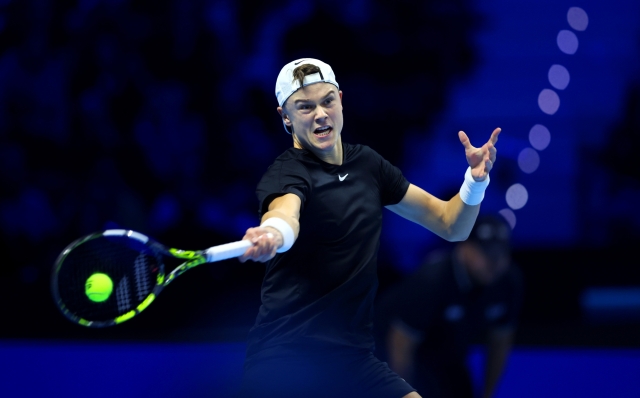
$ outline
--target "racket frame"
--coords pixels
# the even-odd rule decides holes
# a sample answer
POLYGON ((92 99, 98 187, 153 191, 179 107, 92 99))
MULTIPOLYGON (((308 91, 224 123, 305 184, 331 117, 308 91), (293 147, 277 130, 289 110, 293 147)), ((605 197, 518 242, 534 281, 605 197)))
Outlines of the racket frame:
POLYGON ((98 232, 84 236, 70 243, 58 256, 53 267, 51 279, 51 290, 57 307, 67 319, 79 325, 95 328, 113 326, 124 322, 139 314, 151 304, 163 289, 179 276, 188 270, 205 263, 220 261, 242 255, 246 249, 252 245, 250 241, 244 240, 211 247, 205 250, 192 251, 166 247, 143 234, 132 230, 120 229, 112 229, 98 232), (77 315, 67 308, 60 296, 58 277, 58 273, 66 258, 73 249, 87 242, 105 236, 127 237, 138 241, 151 249, 158 257, 163 256, 186 260, 176 267, 165 277, 164 262, 159 261, 159 269, 154 287, 145 299, 133 309, 110 320, 98 321, 85 319, 77 315))

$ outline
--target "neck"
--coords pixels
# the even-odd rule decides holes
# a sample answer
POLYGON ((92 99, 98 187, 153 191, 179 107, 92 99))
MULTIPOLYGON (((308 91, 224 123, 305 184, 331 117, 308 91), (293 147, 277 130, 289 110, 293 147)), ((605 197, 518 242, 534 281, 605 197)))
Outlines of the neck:
POLYGON ((324 162, 329 164, 338 165, 342 165, 343 161, 343 148, 341 138, 339 138, 333 147, 323 150, 316 148, 306 148, 298 141, 294 134, 293 139, 294 143, 293 144, 294 148, 301 149, 306 149, 310 151, 317 157, 324 162))

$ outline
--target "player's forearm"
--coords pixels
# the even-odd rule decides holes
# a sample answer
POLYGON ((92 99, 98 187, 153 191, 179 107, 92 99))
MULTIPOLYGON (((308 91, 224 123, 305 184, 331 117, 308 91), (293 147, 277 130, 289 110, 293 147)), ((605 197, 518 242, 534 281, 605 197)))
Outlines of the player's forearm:
POLYGON ((467 239, 472 229, 479 212, 480 204, 483 200, 485 191, 490 181, 488 173, 482 181, 478 181, 471 175, 471 167, 465 173, 464 180, 459 192, 445 204, 443 212, 444 223, 450 236, 450 241, 461 241, 467 239))
POLYGON ((451 242, 462 241, 467 239, 473 227, 479 212, 480 204, 472 206, 464 203, 460 198, 460 194, 456 194, 454 197, 447 201, 437 199, 437 205, 432 212, 425 212, 425 218, 426 222, 423 225, 444 239, 451 242))
POLYGON ((456 241, 465 240, 468 236, 474 223, 479 210, 479 206, 469 206, 464 204, 458 195, 448 201, 439 199, 411 183, 407 192, 403 198, 398 204, 386 207, 390 210, 401 216, 422 226, 444 239, 450 241, 456 241))
POLYGON ((445 240, 452 241, 462 241, 467 239, 479 214, 480 204, 484 197, 484 192, 489 183, 489 175, 482 181, 474 181, 469 168, 465 174, 463 183, 459 192, 452 198, 446 201, 437 198, 415 185, 411 184, 402 200, 396 205, 386 206, 393 212, 428 229, 445 240))
POLYGON ((262 218, 262 226, 270 230, 276 238, 277 242, 277 247, 281 248, 285 245, 291 246, 298 236, 300 227, 298 219, 294 217, 286 215, 285 213, 276 209, 277 210, 272 210, 265 213, 262 218), (288 242, 291 238, 293 240, 288 242))
POLYGON ((462 241, 467 239, 473 227, 480 210, 480 204, 474 205, 468 205, 463 202, 460 197, 460 194, 457 194, 443 205, 443 225, 448 234, 447 240, 452 241, 462 241))
POLYGON ((291 227, 294 232, 294 237, 295 235, 296 239, 299 233, 300 226, 299 221, 295 217, 289 216, 278 210, 272 210, 265 213, 260 221, 263 223, 268 219, 274 217, 280 218, 286 222, 291 227))

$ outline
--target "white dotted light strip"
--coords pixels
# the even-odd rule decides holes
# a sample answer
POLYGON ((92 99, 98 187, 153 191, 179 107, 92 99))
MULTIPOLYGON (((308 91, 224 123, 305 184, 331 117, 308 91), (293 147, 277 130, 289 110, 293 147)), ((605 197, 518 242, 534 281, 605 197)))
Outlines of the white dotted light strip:
MULTIPOLYGON (((531 146, 522 150, 518 157, 518 165, 523 172, 530 174, 536 171, 540 164, 540 157, 538 152, 547 148, 550 142, 551 135, 548 129, 542 124, 534 124, 529 133, 529 141, 531 146)), ((516 224, 516 216, 514 211, 523 208, 528 200, 528 191, 522 184, 516 183, 508 188, 505 197, 508 207, 498 212, 505 218, 513 229, 516 224)), ((560 98, 557 92, 552 89, 546 88, 538 94, 538 105, 541 111, 549 115, 553 115, 558 111, 560 104, 560 98)), ((551 86, 557 90, 563 90, 568 86, 570 79, 569 71, 563 65, 553 64, 548 71, 548 79, 551 86)), ((561 52, 570 55, 576 54, 579 42, 575 33, 570 30, 561 30, 557 36, 557 44, 561 52)), ((588 25, 588 15, 581 7, 572 7, 568 9, 567 18, 570 27, 576 31, 585 31, 588 25)))

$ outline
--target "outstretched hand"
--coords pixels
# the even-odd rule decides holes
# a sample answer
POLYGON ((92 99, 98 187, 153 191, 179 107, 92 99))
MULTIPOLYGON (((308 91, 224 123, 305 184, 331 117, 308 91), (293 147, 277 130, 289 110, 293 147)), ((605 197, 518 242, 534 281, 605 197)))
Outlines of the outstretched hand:
POLYGON ((492 133, 488 141, 484 145, 479 148, 472 146, 468 137, 462 130, 458 134, 460 141, 465 149, 465 153, 468 163, 471 168, 471 174, 475 181, 482 181, 486 179, 495 162, 497 150, 496 151, 495 144, 497 143, 501 128, 496 128, 492 133))

